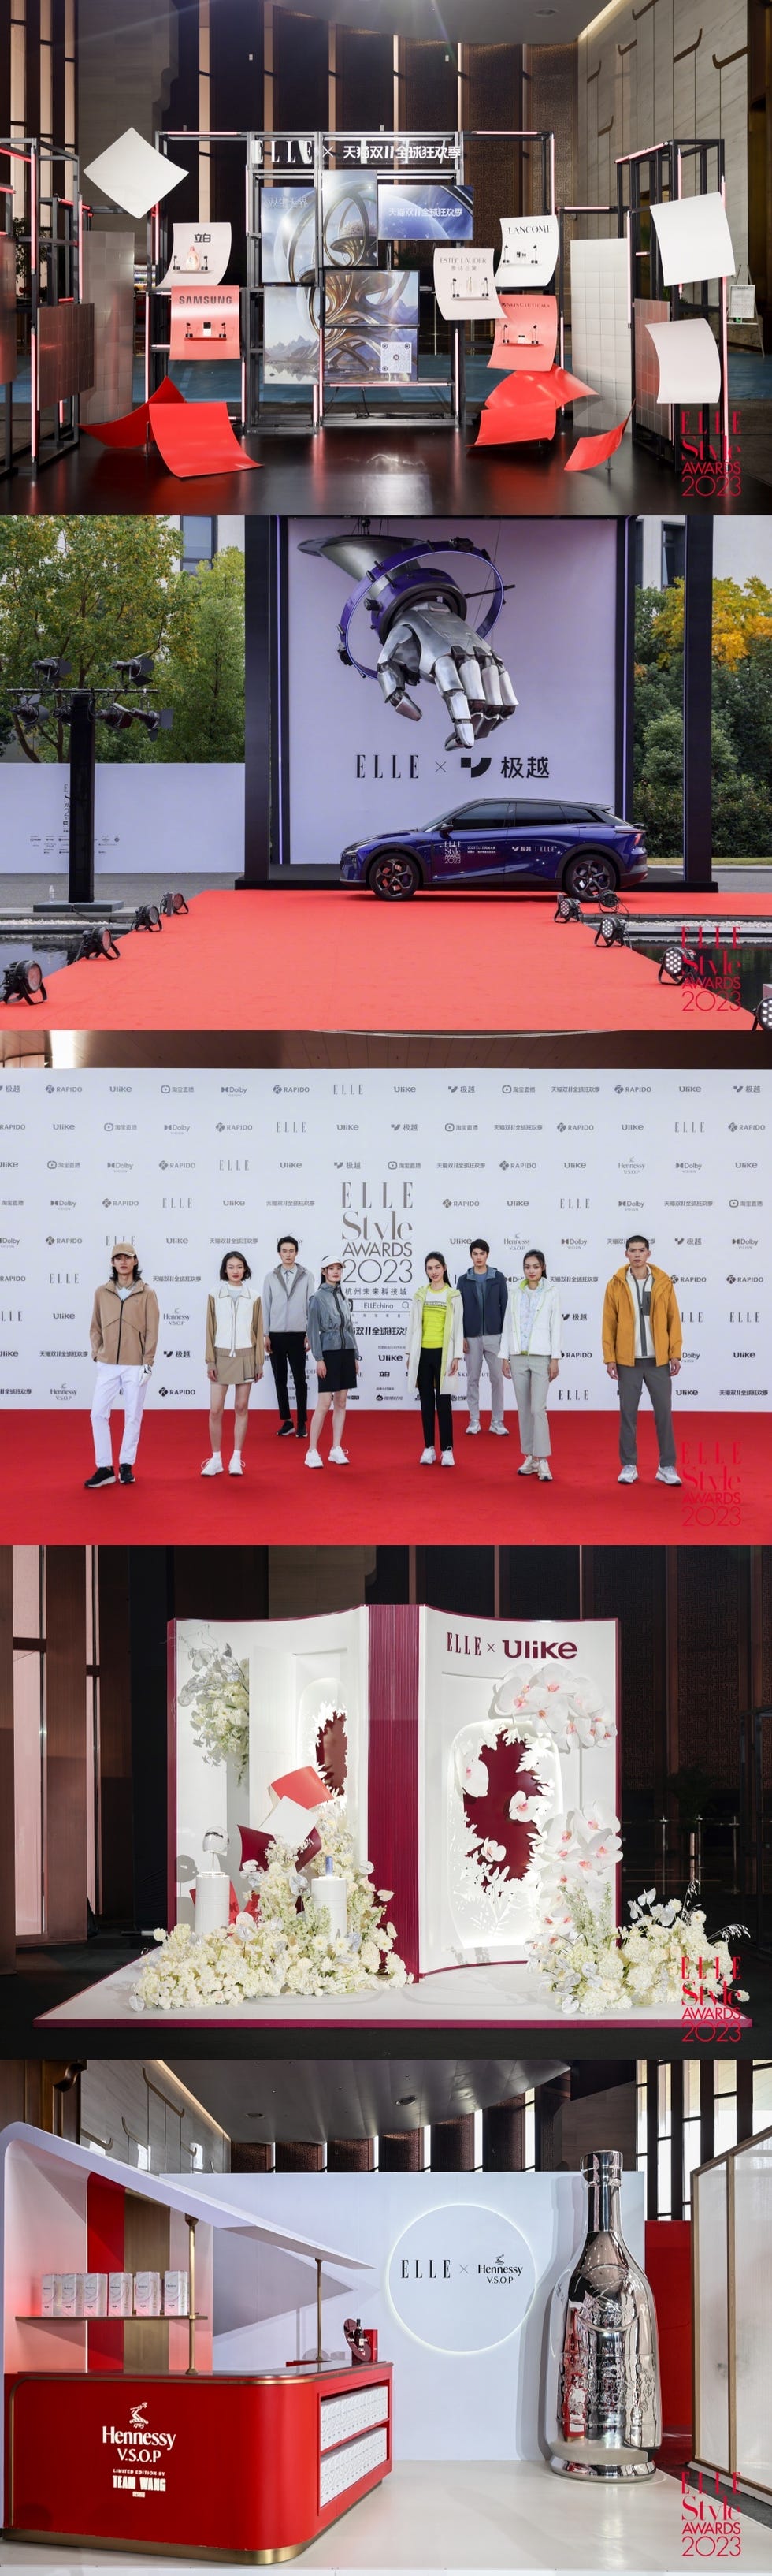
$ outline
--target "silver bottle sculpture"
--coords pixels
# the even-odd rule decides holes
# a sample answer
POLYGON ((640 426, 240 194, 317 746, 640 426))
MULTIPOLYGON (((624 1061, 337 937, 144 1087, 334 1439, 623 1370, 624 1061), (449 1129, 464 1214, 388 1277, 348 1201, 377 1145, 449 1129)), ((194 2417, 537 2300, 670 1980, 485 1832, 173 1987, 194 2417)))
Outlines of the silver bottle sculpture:
POLYGON ((585 2243, 577 2263, 554 2289, 551 2317, 553 2352, 557 2351, 557 2388, 548 2435, 551 2467, 559 2473, 610 2482, 650 2476, 661 2437, 661 2410, 656 2316, 649 2284, 624 2244, 618 2215, 623 2156, 617 2151, 599 2150, 581 2159, 588 2192, 588 2223, 585 2243))

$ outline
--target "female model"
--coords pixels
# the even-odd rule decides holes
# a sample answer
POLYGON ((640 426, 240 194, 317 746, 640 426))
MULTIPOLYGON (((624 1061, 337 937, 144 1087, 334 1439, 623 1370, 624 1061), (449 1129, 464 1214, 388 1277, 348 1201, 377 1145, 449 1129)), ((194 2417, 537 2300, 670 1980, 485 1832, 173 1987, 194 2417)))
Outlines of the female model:
POLYGON ((209 1423, 211 1454, 201 1469, 202 1476, 216 1476, 223 1472, 221 1450, 223 1417, 227 1388, 233 1385, 235 1406, 234 1445, 228 1473, 241 1477, 250 1393, 253 1383, 263 1377, 264 1347, 261 1300, 250 1290, 251 1270, 242 1252, 234 1251, 223 1257, 216 1291, 208 1297, 205 1358, 210 1387, 209 1423))
POLYGON ((416 1289, 412 1300, 407 1351, 408 1383, 411 1388, 417 1387, 420 1398, 424 1443, 420 1464, 435 1464, 435 1414, 439 1435, 442 1466, 454 1466, 453 1427, 449 1383, 457 1374, 463 1350, 463 1310, 460 1292, 451 1285, 444 1256, 432 1251, 425 1259, 426 1285, 416 1289))
POLYGON ((321 1265, 319 1288, 309 1298, 307 1335, 318 1378, 318 1396, 311 1422, 305 1464, 311 1468, 321 1468, 323 1463, 318 1444, 325 1417, 332 1405, 332 1443, 329 1454, 331 1464, 340 1465, 349 1463, 342 1443, 348 1393, 355 1387, 360 1365, 351 1302, 342 1289, 343 1264, 340 1258, 326 1256, 321 1265))
POLYGON ((525 1255, 521 1280, 510 1285, 501 1343, 501 1356, 504 1375, 512 1379, 516 1398, 523 1457, 519 1475, 535 1475, 542 1481, 552 1481, 549 1460, 551 1445, 546 1409, 550 1384, 557 1378, 561 1346, 561 1309, 558 1289, 548 1286, 545 1256, 534 1248, 525 1255))

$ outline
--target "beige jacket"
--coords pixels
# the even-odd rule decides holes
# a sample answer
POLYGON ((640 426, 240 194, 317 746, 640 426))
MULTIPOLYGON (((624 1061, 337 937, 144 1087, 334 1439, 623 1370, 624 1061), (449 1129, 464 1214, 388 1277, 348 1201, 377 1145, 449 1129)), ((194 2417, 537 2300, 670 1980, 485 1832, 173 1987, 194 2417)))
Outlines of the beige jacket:
POLYGON ((141 1365, 152 1366, 157 1347, 159 1328, 159 1308, 155 1292, 140 1279, 136 1281, 127 1297, 121 1300, 112 1281, 96 1289, 90 1332, 92 1359, 114 1365, 141 1365))
POLYGON ((264 1363, 264 1339, 261 1298, 253 1296, 250 1283, 244 1281, 237 1300, 232 1300, 227 1283, 219 1283, 215 1292, 208 1297, 206 1323, 205 1362, 208 1369, 216 1366, 218 1355, 233 1357, 238 1352, 252 1352, 256 1370, 262 1370, 264 1363))

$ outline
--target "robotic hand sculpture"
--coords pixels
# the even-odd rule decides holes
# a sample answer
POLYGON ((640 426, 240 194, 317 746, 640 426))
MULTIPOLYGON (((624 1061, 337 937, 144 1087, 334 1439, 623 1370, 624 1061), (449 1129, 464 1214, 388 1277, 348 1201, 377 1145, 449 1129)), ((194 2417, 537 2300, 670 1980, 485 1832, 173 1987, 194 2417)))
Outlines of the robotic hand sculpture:
POLYGON ((410 721, 419 722, 422 711, 411 691, 424 681, 437 688, 452 726, 445 747, 469 749, 513 714, 518 702, 508 672, 486 639, 503 606, 504 585, 487 552, 465 540, 375 539, 360 535, 302 541, 300 550, 321 556, 355 577, 357 585, 347 601, 339 624, 339 657, 362 676, 377 679, 387 705, 410 721), (426 556, 466 553, 487 565, 492 576, 492 594, 478 628, 469 623, 467 593, 452 571, 423 561, 426 556), (351 647, 350 630, 359 606, 367 610, 380 647, 375 667, 363 663, 351 647))

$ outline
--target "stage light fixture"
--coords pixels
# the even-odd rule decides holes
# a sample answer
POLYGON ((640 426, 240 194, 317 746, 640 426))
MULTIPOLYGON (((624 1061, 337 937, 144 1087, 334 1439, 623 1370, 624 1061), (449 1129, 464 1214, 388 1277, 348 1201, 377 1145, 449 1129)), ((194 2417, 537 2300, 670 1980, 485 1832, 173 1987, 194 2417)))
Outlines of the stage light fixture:
POLYGON ((134 720, 132 711, 121 706, 117 703, 113 703, 100 711, 100 719, 110 730, 121 731, 128 729, 134 720))
POLYGON ((160 711, 155 711, 138 707, 131 712, 133 720, 143 725, 151 738, 155 737, 160 729, 170 730, 172 725, 172 711, 168 709, 160 711))
POLYGON ((753 1029, 763 1029, 769 1031, 772 1027, 772 995, 766 993, 756 1005, 753 1020, 753 1029))
POLYGON ((112 930, 108 924, 98 924, 85 932, 75 956, 74 962, 95 958, 118 959, 120 955, 120 950, 114 939, 112 930))
POLYGON ((40 965, 35 959, 14 962, 5 968, 1 998, 3 1003, 21 1000, 31 1005, 37 998, 45 1002, 47 994, 40 965))
POLYGON ((583 917, 578 899, 562 891, 557 896, 554 920, 565 922, 581 921, 583 917))
POLYGON ((680 984, 684 981, 686 970, 686 959, 684 951, 676 947, 669 947, 665 950, 658 969, 658 982, 662 981, 665 974, 672 983, 680 984))
POLYGON ((56 657, 43 657, 33 661, 33 669, 36 675, 46 686, 53 687, 71 675, 72 667, 70 660, 56 657))
POLYGON ((627 945, 628 933, 626 920, 603 913, 596 930, 594 944, 600 944, 608 949, 613 945, 627 945))
POLYGON ((40 692, 31 692, 25 691, 13 702, 12 713, 28 724, 36 724, 48 712, 42 704, 40 692))
POLYGON ((165 893, 160 906, 161 913, 168 917, 188 913, 189 907, 183 894, 179 891, 169 891, 165 893))
POLYGON ((137 655, 125 660, 115 660, 111 666, 129 684, 140 687, 146 686, 152 677, 154 669, 154 658, 149 655, 137 655))
POLYGON ((159 907, 151 904, 138 906, 135 912, 132 924, 132 928, 136 931, 141 930, 151 931, 162 928, 162 924, 159 907))

